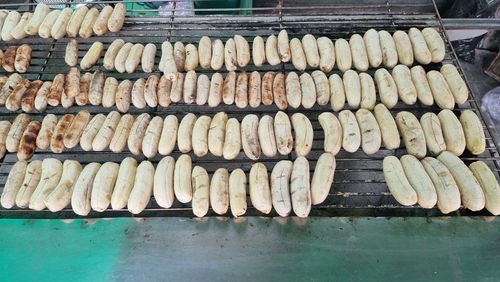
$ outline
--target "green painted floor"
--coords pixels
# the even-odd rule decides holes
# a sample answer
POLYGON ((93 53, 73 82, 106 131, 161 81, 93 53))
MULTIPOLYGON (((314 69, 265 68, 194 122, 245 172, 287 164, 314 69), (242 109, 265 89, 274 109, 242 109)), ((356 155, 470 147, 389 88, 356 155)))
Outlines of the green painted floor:
POLYGON ((500 277, 500 220, 492 217, 404 218, 310 218, 305 222, 292 217, 287 220, 251 217, 240 220, 211 218, 202 221, 183 218, 156 218, 142 219, 124 218, 64 221, 60 220, 20 220, 6 219, 0 220, 0 274, 9 281, 247 281, 426 281, 432 280, 447 281, 498 281, 500 277))

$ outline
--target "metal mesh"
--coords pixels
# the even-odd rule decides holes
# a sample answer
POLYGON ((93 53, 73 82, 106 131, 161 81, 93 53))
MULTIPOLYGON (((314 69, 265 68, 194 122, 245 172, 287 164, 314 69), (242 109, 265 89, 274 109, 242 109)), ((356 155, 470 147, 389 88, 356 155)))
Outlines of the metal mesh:
MULTIPOLYGON (((371 28, 393 32, 398 29, 407 31, 411 27, 435 27, 446 38, 441 22, 432 1, 420 1, 410 4, 399 1, 370 1, 364 4, 333 4, 328 1, 314 1, 305 6, 303 1, 265 1, 265 7, 248 9, 252 15, 216 15, 178 16, 175 8, 180 1, 175 2, 172 16, 164 17, 145 15, 135 15, 152 10, 148 8, 129 11, 122 31, 101 37, 78 39, 80 60, 92 43, 97 40, 103 42, 106 47, 117 37, 131 42, 156 43, 159 51, 161 43, 166 40, 197 44, 202 35, 224 40, 236 34, 242 34, 250 43, 255 35, 265 36, 278 33, 280 29, 287 29, 290 38, 302 36, 309 33, 319 36, 327 36, 332 39, 347 38, 354 33, 362 33, 371 28)), ((337 166, 334 183, 325 202, 312 208, 311 215, 326 216, 433 216, 441 215, 437 208, 426 210, 417 206, 407 207, 400 206, 389 193, 382 172, 382 161, 385 156, 392 155, 400 156, 406 153, 404 146, 396 150, 388 150, 383 147, 375 155, 366 155, 360 150, 355 153, 348 153, 343 150, 337 155, 337 166)), ((64 54, 67 37, 59 40, 36 38, 32 37, 12 42, 0 42, 2 50, 12 44, 30 43, 34 49, 31 67, 24 77, 31 79, 52 80, 56 73, 65 73, 68 69, 64 61, 64 54)), ((217 112, 224 111, 230 116, 241 120, 244 115, 250 113, 274 115, 278 109, 275 105, 241 109, 233 105, 221 105, 216 108, 179 103, 166 108, 135 109, 132 105, 129 112, 135 115, 146 112, 163 117, 171 113, 180 117, 188 113, 213 115, 217 112)), ((91 162, 120 161, 131 153, 85 152, 78 147, 57 155, 47 151, 37 150, 32 160, 53 157, 63 160, 75 159, 84 164, 91 162)), ((330 106, 315 106, 311 109, 289 109, 284 112, 290 115, 295 112, 305 113, 311 120, 314 128, 314 143, 311 153, 307 156, 312 171, 318 158, 323 151, 323 132, 316 118, 322 111, 331 111, 330 106)), ((230 169, 241 168, 248 174, 253 162, 241 152, 235 160, 228 161, 209 154, 203 157, 197 157, 190 153, 194 165, 202 165, 211 175, 219 166, 230 169)), ((461 158, 467 163, 482 159, 498 173, 500 157, 489 130, 485 124, 487 151, 478 157, 465 152, 461 158)), ((61 212, 55 214, 48 211, 37 212, 25 209, 0 210, 0 217, 58 218, 77 217, 68 207, 61 212)), ((141 216, 192 216, 190 205, 176 202, 171 209, 159 208, 153 198, 141 216)), ((84 108, 93 114, 108 113, 110 109, 93 106, 74 107, 66 110, 61 107, 49 108, 43 113, 32 113, 33 119, 42 120, 45 114, 53 113, 59 116, 68 113, 76 113, 84 108)), ((408 106, 400 102, 391 111, 393 115, 402 110, 410 111, 419 118, 425 112, 440 112, 436 106, 428 107, 419 104, 408 106)), ((0 166, 0 187, 4 183, 10 169, 17 159, 16 154, 7 154, 0 166)), ((276 66, 267 65, 257 68, 250 63, 244 71, 295 71, 290 62, 276 66)), ((122 74, 112 71, 106 71, 106 75, 121 79, 135 79, 151 75, 141 72, 122 74)), ((102 213, 92 212, 88 217, 132 216, 127 210, 114 211, 109 209, 102 213)), ((477 104, 472 94, 467 103, 453 111, 458 114, 465 109, 470 109, 480 115, 477 104)), ((449 43, 446 39, 447 52, 444 62, 454 64, 462 71, 449 43)), ((274 164, 284 157, 279 157, 259 159, 270 171, 274 164)), ((0 118, 12 120, 19 113, 12 113, 1 107, 0 118)), ((478 215, 487 214, 486 210, 474 213, 461 209, 452 215, 471 214, 478 215)), ((427 71, 440 68, 441 64, 431 64, 423 67, 427 71)), ((214 71, 198 68, 196 72, 211 75, 214 71)), ((249 207, 246 215, 259 215, 258 211, 249 207)), ((0 4, 0 9, 16 7, 9 4, 0 4)), ((102 59, 90 71, 98 70, 102 63, 102 59)), ((155 164, 163 157, 158 155, 152 160, 155 164)), ((181 154, 175 150, 171 155, 175 158, 181 154)), ((156 64, 158 63, 162 52, 157 52, 156 64)), ((103 5, 114 1, 99 1, 103 5)), ((295 159, 295 154, 291 154, 287 159, 295 159)), ((228 9, 239 13, 240 8, 228 9)), ((330 74, 340 72, 336 68, 330 74)), ((374 69, 367 71, 373 76, 374 69)), ((215 13, 225 9, 214 9, 215 13)), ((139 161, 145 158, 135 156, 139 161)), ((193 9, 194 14, 201 9, 193 9)))

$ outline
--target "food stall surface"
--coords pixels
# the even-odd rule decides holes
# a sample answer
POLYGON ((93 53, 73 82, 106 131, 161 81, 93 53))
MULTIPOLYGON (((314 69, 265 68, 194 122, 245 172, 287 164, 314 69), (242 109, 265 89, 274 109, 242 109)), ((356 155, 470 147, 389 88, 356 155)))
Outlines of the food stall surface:
POLYGON ((0 221, 0 269, 2 276, 17 281, 244 281, 386 281, 390 280, 421 281, 480 281, 496 281, 500 275, 500 269, 497 264, 500 258, 500 221, 495 217, 369 218, 310 218, 304 221, 294 217, 286 219, 253 217, 234 219, 210 217, 200 220, 175 218, 132 218, 56 220, 39 220, 7 219, 0 221))

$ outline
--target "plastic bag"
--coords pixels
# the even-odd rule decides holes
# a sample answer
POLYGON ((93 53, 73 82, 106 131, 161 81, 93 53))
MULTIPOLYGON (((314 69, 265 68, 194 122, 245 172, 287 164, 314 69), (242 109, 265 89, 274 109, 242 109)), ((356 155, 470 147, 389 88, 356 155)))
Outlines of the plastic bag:
POLYGON ((481 41, 485 35, 484 34, 479 36, 471 38, 453 41, 451 43, 458 57, 463 60, 469 63, 474 63, 475 61, 475 50, 478 45, 481 41))
MULTIPOLYGON (((177 1, 175 4, 175 15, 178 16, 187 16, 194 15, 194 11, 193 10, 194 6, 192 1, 177 1)), ((172 16, 172 12, 174 9, 174 2, 176 1, 170 1, 168 2, 159 2, 161 3, 158 8, 158 14, 161 16, 172 16)))
MULTIPOLYGON (((500 5, 500 0, 478 0, 474 1, 468 0, 455 0, 450 8, 445 11, 442 15, 445 18, 486 18, 495 17, 495 13, 500 5)), ((467 62, 472 63, 474 62, 475 54, 475 50, 485 35, 475 37, 461 40, 453 41, 452 44, 458 57, 467 62)))
POLYGON ((481 100, 481 110, 482 110, 488 113, 491 117, 493 119, 496 121, 500 121, 500 87, 496 87, 485 94, 481 100))
POLYGON ((442 15, 443 18, 485 18, 494 17, 495 12, 500 3, 500 0, 473 0, 475 1, 467 0, 455 0, 450 8, 445 11, 442 15))

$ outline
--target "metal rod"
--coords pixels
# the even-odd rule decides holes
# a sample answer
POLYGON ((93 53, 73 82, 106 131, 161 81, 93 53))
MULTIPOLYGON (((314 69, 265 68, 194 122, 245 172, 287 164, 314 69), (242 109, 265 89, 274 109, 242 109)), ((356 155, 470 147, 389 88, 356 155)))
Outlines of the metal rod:
MULTIPOLYGON (((297 9, 301 10, 306 9, 340 9, 344 8, 353 9, 358 9, 360 10, 372 8, 382 8, 386 6, 386 4, 361 3, 361 2, 349 4, 339 4, 332 2, 331 5, 322 5, 300 6, 291 6, 287 9, 297 9)), ((126 0, 122 1, 118 0, 112 1, 106 1, 90 2, 83 0, 71 1, 71 5, 84 4, 107 4, 125 3, 138 4, 145 2, 141 0, 126 0)), ((404 8, 428 7, 432 4, 422 3, 393 3, 392 6, 404 8)), ((180 3, 185 2, 197 2, 201 1, 206 2, 215 2, 215 0, 170 0, 169 2, 176 2, 180 3)), ((1 3, 0 8, 19 7, 20 3, 1 3)), ((59 2, 55 2, 45 3, 49 6, 65 5, 69 3, 68 1, 61 1, 59 2)), ((250 10, 254 9, 256 10, 273 9, 273 7, 263 7, 259 8, 229 8, 232 9, 250 10)), ((149 0, 146 2, 157 3, 167 2, 164 0, 149 0)), ((34 6, 39 3, 33 2, 31 3, 23 3, 22 6, 34 6)), ((202 9, 205 10, 221 10, 218 8, 213 8, 211 9, 202 9)))
POLYGON ((500 18, 445 18, 442 19, 443 25, 447 30, 468 29, 479 29, 500 30, 500 18))

